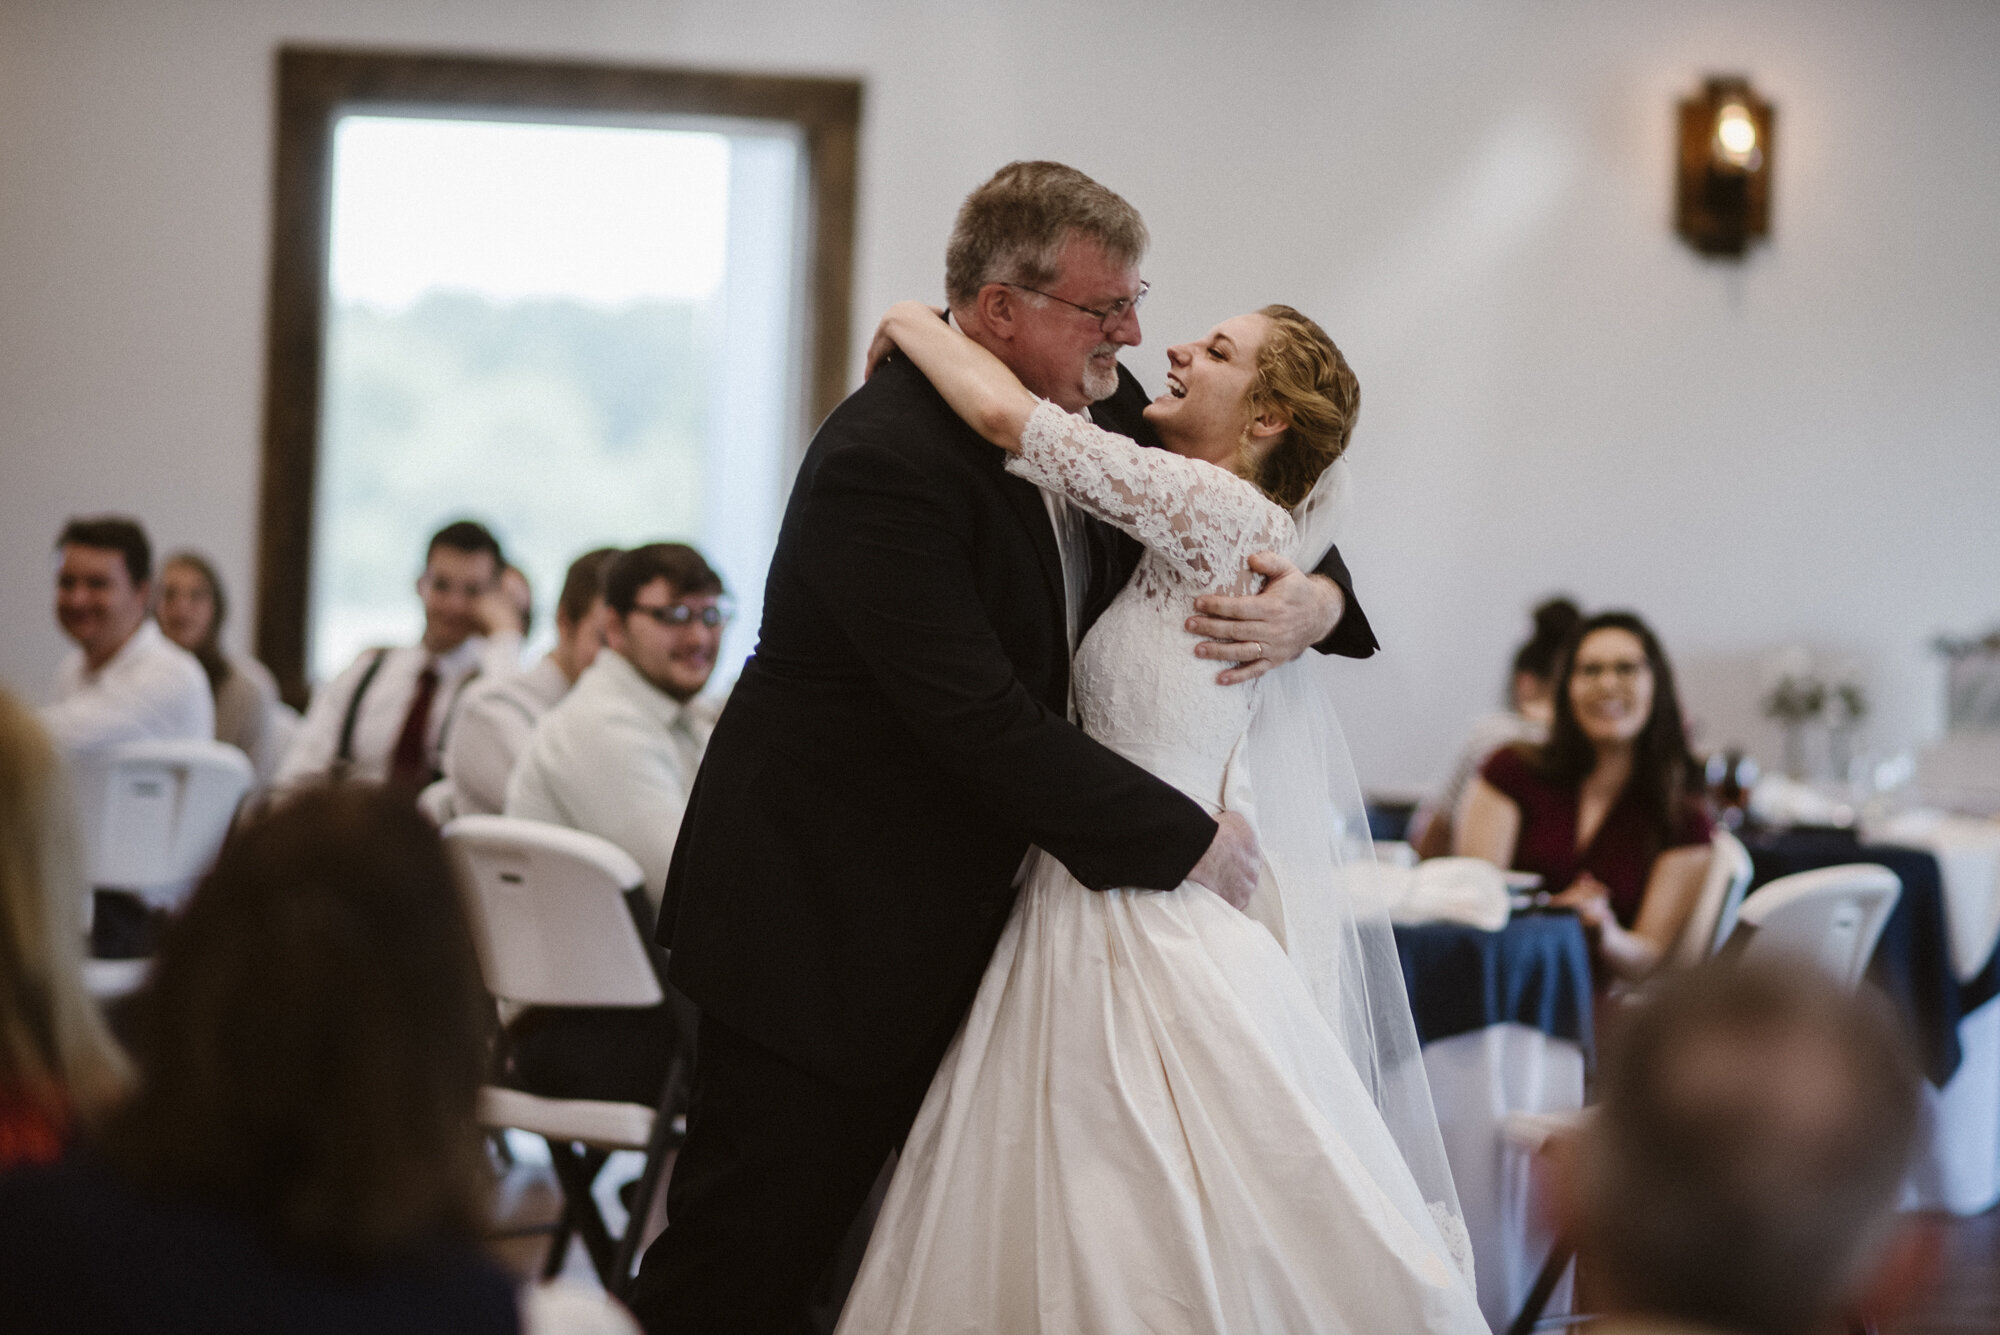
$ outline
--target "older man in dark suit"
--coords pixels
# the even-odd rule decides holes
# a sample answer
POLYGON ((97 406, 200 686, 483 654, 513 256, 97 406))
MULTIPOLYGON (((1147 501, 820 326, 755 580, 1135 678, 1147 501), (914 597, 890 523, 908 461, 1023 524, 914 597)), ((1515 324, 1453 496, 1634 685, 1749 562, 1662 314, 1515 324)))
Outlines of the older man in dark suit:
MULTIPOLYGON (((804 1325, 807 1299, 889 1154, 905 1134, 1003 927, 1031 844, 1058 858, 1088 886, 1172 889, 1193 879, 1241 906, 1254 888, 1258 855, 1247 825, 1231 812, 1214 819, 1190 798, 1088 738, 1067 719, 1070 650, 1138 563, 1137 544, 1014 476, 907 361, 892 359, 829 417, 814 439, 796 481, 767 583, 761 639, 715 732, 689 804, 667 884, 660 939, 672 949, 672 980, 702 1009, 689 1131, 668 1192, 669 1231, 645 1258, 632 1303, 651 1332, 794 1332, 804 1325)), ((966 199, 946 255, 952 317, 1041 396, 1153 444, 1138 385, 1116 361, 1120 347, 1138 345, 1144 225, 1128 203, 1081 173, 1054 163, 1013 163, 966 199)), ((1254 599, 1224 599, 1192 627, 1236 681, 1319 646, 1363 656, 1375 647, 1336 555, 1311 576, 1273 558, 1268 588, 1254 599)))

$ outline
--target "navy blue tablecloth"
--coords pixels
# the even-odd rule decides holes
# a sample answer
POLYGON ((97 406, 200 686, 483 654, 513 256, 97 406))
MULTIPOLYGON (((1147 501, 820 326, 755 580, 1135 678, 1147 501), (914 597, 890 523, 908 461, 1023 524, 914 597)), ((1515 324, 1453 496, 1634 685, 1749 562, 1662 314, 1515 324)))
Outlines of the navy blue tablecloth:
POLYGON ((1396 925, 1394 933, 1419 1039, 1424 1044, 1511 1021, 1581 1045, 1587 1065, 1594 1059, 1592 982, 1587 941, 1579 920, 1569 912, 1519 913, 1497 933, 1453 923, 1396 925))
POLYGON ((1846 863, 1883 864, 1902 880, 1902 893, 1871 959, 1867 977, 1890 997, 1912 1034, 1927 1079, 1942 1088, 1962 1061, 1957 1030, 1962 1017, 2000 993, 2000 951, 1971 982, 1959 984, 1952 965, 1938 863, 1930 852, 1898 846, 1862 844, 1852 831, 1812 829, 1745 832, 1743 840, 1753 859, 1752 891, 1781 876, 1846 863))

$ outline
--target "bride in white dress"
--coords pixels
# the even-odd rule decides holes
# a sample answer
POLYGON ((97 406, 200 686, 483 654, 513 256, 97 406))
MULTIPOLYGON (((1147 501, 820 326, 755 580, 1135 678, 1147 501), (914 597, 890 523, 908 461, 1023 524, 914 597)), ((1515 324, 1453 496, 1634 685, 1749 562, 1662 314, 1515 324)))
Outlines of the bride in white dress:
POLYGON ((1170 353, 1169 391, 1146 410, 1170 450, 1147 449, 1033 397, 999 361, 915 302, 892 309, 877 339, 893 340, 983 437, 1016 454, 1007 468, 1134 535, 1147 548, 1137 571, 1077 648, 1073 677, 1077 720, 1090 735, 1209 806, 1248 815, 1266 852, 1265 878, 1244 913, 1193 881, 1172 892, 1087 890, 1055 859, 1038 854, 967 1017, 917 1116, 840 1324, 841 1332, 1482 1332, 1466 1243, 1385 921, 1356 912, 1340 888, 1338 862, 1360 808, 1313 654, 1247 686, 1218 686, 1213 664, 1194 658, 1185 624, 1198 593, 1255 591, 1250 554, 1276 550, 1309 567, 1329 543, 1358 390, 1338 351, 1317 325, 1283 306, 1235 318, 1170 353))

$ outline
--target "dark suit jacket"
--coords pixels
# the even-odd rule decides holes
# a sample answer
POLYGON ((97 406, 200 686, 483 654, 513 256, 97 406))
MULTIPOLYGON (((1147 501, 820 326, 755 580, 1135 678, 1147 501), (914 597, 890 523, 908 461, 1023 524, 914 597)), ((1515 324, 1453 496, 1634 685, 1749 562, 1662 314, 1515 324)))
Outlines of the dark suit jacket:
MULTIPOLYGON (((809 448, 793 490, 766 585, 761 637, 716 728, 692 792, 665 889, 660 940, 671 948, 671 980, 706 1012, 797 1065, 842 1085, 863 1089, 893 1077, 958 1022, 1014 901, 1013 879, 1031 842, 1061 860, 1086 886, 1176 887, 1213 840, 1214 822, 1193 800, 1087 737, 1065 719, 1068 663, 1059 554, 1040 491, 1003 471, 1005 456, 966 427, 908 361, 892 359, 825 421, 809 448)), ((1093 523, 1092 558, 1092 615, 1130 575, 1137 545, 1093 523)), ((1121 425, 1137 387, 1130 379, 1103 420, 1121 425)))

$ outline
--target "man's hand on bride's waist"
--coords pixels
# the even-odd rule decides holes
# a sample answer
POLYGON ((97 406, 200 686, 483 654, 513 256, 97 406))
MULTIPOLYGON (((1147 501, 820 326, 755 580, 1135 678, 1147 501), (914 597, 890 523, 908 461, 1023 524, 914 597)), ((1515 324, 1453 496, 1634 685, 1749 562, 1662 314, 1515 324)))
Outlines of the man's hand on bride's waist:
POLYGON ((1249 681, 1297 657, 1331 633, 1345 612, 1345 595, 1338 585, 1324 576, 1307 574, 1281 555, 1266 551, 1250 557, 1250 569, 1268 578, 1264 589, 1253 596, 1203 595, 1195 600, 1196 615, 1185 622, 1188 631, 1206 638, 1194 648, 1196 656, 1230 663, 1216 678, 1224 686, 1249 681))
POLYGON ((1223 811, 1217 817, 1217 832, 1204 856, 1189 873, 1187 879, 1210 889, 1240 911, 1246 908, 1257 885, 1261 864, 1261 856, 1254 830, 1243 817, 1233 812, 1223 811))

